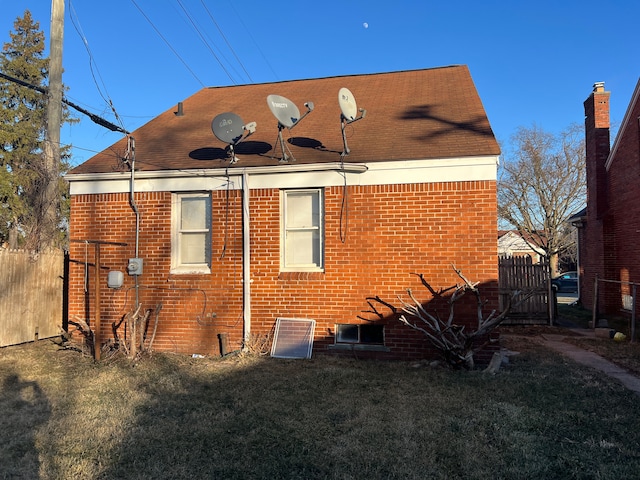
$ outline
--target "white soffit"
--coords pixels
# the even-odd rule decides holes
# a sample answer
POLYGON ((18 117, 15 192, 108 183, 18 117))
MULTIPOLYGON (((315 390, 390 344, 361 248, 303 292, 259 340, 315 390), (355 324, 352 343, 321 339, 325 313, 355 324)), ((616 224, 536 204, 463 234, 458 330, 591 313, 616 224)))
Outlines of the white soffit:
MULTIPOLYGON (((496 180, 498 159, 496 156, 445 159, 375 162, 364 164, 345 164, 343 173, 339 164, 327 164, 315 165, 311 164, 255 168, 234 167, 227 170, 231 189, 241 189, 241 175, 246 174, 251 175, 251 188, 302 188, 339 186, 344 184, 346 176, 347 185, 378 185, 496 180)), ((135 192, 214 190, 227 187, 227 177, 219 170, 204 171, 198 170, 190 171, 148 172, 135 173, 135 192)), ((70 191, 72 195, 82 194, 125 193, 130 191, 130 176, 122 173, 110 174, 89 174, 69 175, 65 178, 70 182, 70 191)))

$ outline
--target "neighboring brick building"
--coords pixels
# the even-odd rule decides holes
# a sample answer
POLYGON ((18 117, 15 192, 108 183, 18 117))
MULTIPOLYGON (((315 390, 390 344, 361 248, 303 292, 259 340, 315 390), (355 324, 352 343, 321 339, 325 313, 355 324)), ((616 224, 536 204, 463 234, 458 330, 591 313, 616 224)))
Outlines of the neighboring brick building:
MULTIPOLYGON (((273 331, 277 317, 315 319, 315 349, 394 359, 424 358, 433 355, 423 336, 390 318, 374 323, 358 319, 368 307, 366 297, 377 296, 395 303, 409 286, 425 305, 431 298, 413 273, 422 273, 436 289, 460 283, 450 264, 454 264, 471 280, 479 282, 490 307, 497 305, 497 225, 496 174, 499 148, 466 65, 441 68, 203 89, 133 132, 135 158, 126 138, 72 170, 67 177, 71 187, 71 259, 69 313, 95 322, 94 276, 94 246, 81 241, 111 242, 125 245, 100 244, 101 263, 106 269, 125 273, 122 288, 107 288, 107 273, 104 269, 100 281, 101 339, 112 338, 111 326, 138 301, 148 308, 163 303, 154 349, 184 353, 219 354, 218 334, 225 334, 233 351, 244 343, 273 331), (315 109, 290 131, 282 130, 291 157, 283 162, 278 125, 266 102, 267 95, 280 94, 296 103, 315 102, 315 109), (232 163, 225 145, 211 131, 212 118, 229 111, 257 125, 256 132, 234 148, 238 162, 232 163), (337 92, 343 87, 350 88, 367 117, 353 124, 342 123, 337 92), (127 274, 128 260, 143 259, 140 275, 127 274), (350 151, 346 156, 341 129, 344 125, 350 151)), ((463 322, 472 328, 478 324, 474 308, 467 308, 463 322)))
POLYGON ((587 177, 587 210, 572 220, 579 228, 579 257, 581 302, 588 308, 593 307, 595 278, 609 280, 614 282, 598 282, 598 308, 600 312, 618 313, 625 310, 629 311, 632 288, 629 283, 640 283, 640 245, 637 240, 640 229, 640 142, 640 134, 638 118, 640 118, 640 81, 636 88, 612 148, 610 142, 609 106, 610 92, 605 92, 603 83, 595 83, 593 92, 584 103, 587 177))

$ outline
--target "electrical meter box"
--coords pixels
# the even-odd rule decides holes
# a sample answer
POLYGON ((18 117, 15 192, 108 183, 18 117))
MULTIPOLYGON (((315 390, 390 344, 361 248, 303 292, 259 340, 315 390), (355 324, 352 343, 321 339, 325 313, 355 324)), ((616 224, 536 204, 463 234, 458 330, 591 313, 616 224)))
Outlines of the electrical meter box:
POLYGON ((143 260, 140 258, 131 258, 129 260, 127 268, 129 275, 142 275, 143 269, 143 260))

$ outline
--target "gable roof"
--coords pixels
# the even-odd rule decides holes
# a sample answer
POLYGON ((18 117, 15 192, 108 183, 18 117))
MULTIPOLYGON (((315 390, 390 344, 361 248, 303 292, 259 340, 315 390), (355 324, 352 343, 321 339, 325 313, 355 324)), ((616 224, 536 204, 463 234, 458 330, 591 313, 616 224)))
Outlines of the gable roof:
POLYGON ((509 237, 521 239, 534 250, 538 248, 547 244, 547 238, 543 231, 537 232, 526 232, 515 229, 513 230, 498 230, 497 234, 498 240, 509 237))
MULTIPOLYGON (((314 102, 315 109, 291 130, 281 132, 297 164, 339 162, 343 149, 338 92, 341 87, 346 87, 354 94, 358 107, 366 109, 366 118, 345 127, 350 151, 344 162, 355 163, 396 160, 439 159, 479 156, 498 156, 500 150, 467 66, 462 65, 429 69, 334 77, 237 86, 204 88, 182 102, 183 115, 176 115, 177 107, 168 110, 134 131, 136 171, 219 168, 231 165, 225 147, 212 133, 211 122, 216 115, 226 112, 234 112, 246 123, 256 121, 256 132, 235 147, 239 161, 230 167, 279 165, 281 154, 278 138, 278 123, 267 106, 266 96, 276 94, 288 98, 304 113, 304 102, 314 102)), ((126 152, 127 140, 123 139, 71 170, 68 174, 101 173, 114 172, 126 152)))

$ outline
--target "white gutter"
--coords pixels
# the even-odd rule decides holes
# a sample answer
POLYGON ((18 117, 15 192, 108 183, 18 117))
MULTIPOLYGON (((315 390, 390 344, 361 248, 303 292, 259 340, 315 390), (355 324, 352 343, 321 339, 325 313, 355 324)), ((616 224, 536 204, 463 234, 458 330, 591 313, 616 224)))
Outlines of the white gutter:
MULTIPOLYGON (((243 175, 248 174, 253 175, 302 172, 329 171, 337 171, 349 173, 365 173, 368 169, 367 165, 363 164, 344 164, 333 162, 324 164, 303 164, 301 165, 291 164, 261 167, 252 167, 207 169, 138 171, 136 173, 136 179, 173 178, 179 178, 187 176, 203 177, 218 176, 227 177, 230 175, 243 175)), ((67 174, 64 178, 68 181, 85 181, 119 179, 127 172, 110 172, 106 173, 91 173, 67 174)))
POLYGON ((250 176, 245 172, 242 176, 242 195, 243 213, 242 217, 243 229, 243 271, 242 275, 243 283, 243 347, 246 348, 250 339, 251 325, 251 269, 250 246, 250 220, 249 193, 250 189, 248 180, 250 176))

